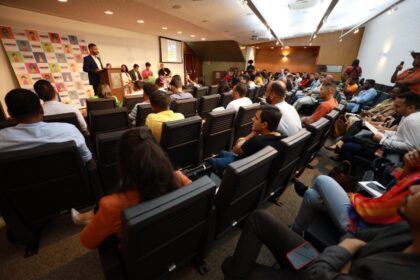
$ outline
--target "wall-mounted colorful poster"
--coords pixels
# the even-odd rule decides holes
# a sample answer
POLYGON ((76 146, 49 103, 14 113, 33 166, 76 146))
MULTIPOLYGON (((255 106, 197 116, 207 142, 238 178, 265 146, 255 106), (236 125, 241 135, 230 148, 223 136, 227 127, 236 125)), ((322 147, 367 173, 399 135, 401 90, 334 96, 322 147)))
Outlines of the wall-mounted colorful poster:
POLYGON ((7 56, 8 56, 10 62, 13 63, 23 63, 23 58, 20 52, 7 52, 7 56))
POLYGON ((49 53, 54 52, 54 50, 51 43, 46 42, 42 42, 41 44, 44 51, 44 52, 49 53))
POLYGON ((71 35, 69 35, 69 40, 70 44, 74 45, 78 45, 79 44, 77 36, 71 35))
POLYGON ((88 78, 87 73, 82 72, 83 56, 88 55, 88 50, 86 40, 75 35, 65 35, 54 32, 49 32, 27 29, 14 28, 6 26, 0 26, 0 39, 13 70, 21 87, 33 90, 33 84, 40 79, 44 79, 50 81, 57 90, 62 101, 70 103, 76 106, 84 106, 86 98, 86 85, 88 85, 88 78))
POLYGON ((10 27, 0 26, 1 31, 0 34, 0 38, 5 39, 14 39, 14 36, 11 28, 10 27))
POLYGON ((45 54, 40 52, 34 52, 34 56, 36 61, 38 62, 36 63, 47 63, 47 60, 45 54))
POLYGON ((49 35, 50 41, 53 43, 61 43, 60 35, 57 33, 48 33, 49 35))
POLYGON ((26 32, 27 37, 29 41, 39 41, 39 36, 37 31, 33 30, 25 30, 26 32))

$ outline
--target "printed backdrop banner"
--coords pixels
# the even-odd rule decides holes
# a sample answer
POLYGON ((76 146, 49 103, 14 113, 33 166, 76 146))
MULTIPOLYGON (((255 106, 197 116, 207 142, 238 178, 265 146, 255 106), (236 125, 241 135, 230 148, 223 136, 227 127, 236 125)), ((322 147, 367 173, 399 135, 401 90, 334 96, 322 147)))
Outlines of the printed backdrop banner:
POLYGON ((25 30, 4 26, 0 26, 0 36, 4 49, 18 81, 20 86, 27 89, 33 90, 33 85, 37 80, 44 79, 50 81, 59 94, 62 102, 73 104, 79 107, 86 105, 86 98, 93 95, 93 88, 90 86, 87 73, 83 72, 83 56, 89 55, 86 40, 74 35, 64 35, 52 32, 45 32, 33 30, 25 30))

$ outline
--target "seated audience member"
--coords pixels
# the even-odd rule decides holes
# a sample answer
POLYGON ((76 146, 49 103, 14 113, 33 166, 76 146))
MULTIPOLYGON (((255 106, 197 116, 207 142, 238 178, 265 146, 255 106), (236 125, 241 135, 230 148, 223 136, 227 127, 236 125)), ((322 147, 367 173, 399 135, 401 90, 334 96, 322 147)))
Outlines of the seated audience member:
POLYGON ((375 97, 376 97, 377 93, 374 87, 375 85, 375 80, 369 79, 367 79, 364 83, 363 89, 355 96, 353 96, 349 103, 346 104, 346 111, 353 113, 357 113, 358 112, 365 106, 366 106, 372 105, 373 102, 375 97))
MULTIPOLYGON (((407 92, 406 93, 402 93, 397 96, 394 102, 395 111, 400 115, 404 117, 401 121, 396 131, 381 131, 372 136, 372 140, 386 149, 390 149, 403 151, 407 151, 416 147, 420 147, 420 95, 415 93, 407 92)), ((368 159, 374 159, 376 147, 370 147, 354 141, 352 137, 347 139, 343 139, 344 144, 339 148, 338 153, 341 159, 347 159, 351 160, 353 156, 358 155, 368 159)))
POLYGON ((362 228, 392 224, 400 221, 402 218, 397 215, 396 208, 404 199, 404 193, 408 194, 410 185, 420 184, 420 149, 414 149, 404 155, 404 169, 398 168, 392 172, 393 180, 388 184, 386 192, 380 197, 375 198, 365 197, 361 194, 353 193, 346 193, 342 187, 331 177, 323 175, 317 176, 311 188, 306 188, 302 183, 297 182, 295 186, 296 192, 303 197, 302 203, 291 229, 299 234, 308 229, 318 212, 320 211, 328 213, 341 233, 344 234, 348 231, 353 232, 362 228))
POLYGON ((303 73, 301 80, 301 81, 298 82, 298 88, 302 90, 307 87, 310 83, 311 82, 310 77, 311 76, 307 73, 303 73))
POLYGON ((267 146, 270 145, 276 148, 278 142, 282 136, 277 130, 278 124, 282 116, 278 108, 270 105, 263 105, 256 111, 255 115, 252 119, 252 132, 245 137, 239 138, 233 149, 233 152, 222 151, 219 155, 213 158, 209 159, 209 163, 214 169, 216 173, 221 174, 227 165, 236 160, 247 157, 257 152, 267 146))
POLYGON ((8 92, 5 99, 9 114, 14 119, 19 123, 14 127, 5 128, 0 130, 0 150, 3 152, 20 150, 34 148, 49 143, 59 143, 69 141, 74 141, 81 157, 84 162, 90 161, 92 157, 91 153, 87 147, 83 136, 75 126, 67 123, 47 123, 43 122, 43 110, 38 96, 31 91, 24 89, 15 89, 8 92))
POLYGON ((80 111, 73 106, 69 104, 65 104, 58 101, 57 93, 51 83, 45 80, 38 80, 34 85, 34 89, 37 94, 42 101, 43 99, 43 108, 44 116, 61 114, 68 113, 75 113, 77 117, 80 127, 83 132, 87 132, 87 125, 85 120, 83 116, 80 111))
POLYGON ((332 111, 338 105, 337 101, 334 97, 334 95, 336 91, 336 87, 335 83, 327 81, 324 81, 320 89, 320 94, 319 96, 323 101, 317 108, 314 113, 310 116, 302 118, 302 122, 307 125, 317 121, 332 111))
POLYGON ((243 80, 243 82, 247 85, 248 89, 254 89, 256 86, 255 82, 252 79, 250 75, 246 74, 242 76, 243 80))
POLYGON ((137 117, 137 106, 143 104, 150 104, 150 96, 155 90, 156 92, 156 86, 153 84, 149 83, 145 83, 143 86, 143 102, 139 103, 136 104, 133 108, 129 115, 130 120, 135 122, 137 117))
POLYGON ((143 70, 141 74, 144 80, 148 80, 151 77, 153 77, 153 73, 150 69, 151 65, 149 62, 146 62, 145 65, 145 69, 143 70))
POLYGON ((180 77, 179 78, 179 79, 174 76, 171 81, 170 84, 170 88, 172 92, 172 93, 170 96, 171 101, 184 99, 188 99, 193 98, 192 94, 188 92, 184 92, 182 88, 182 81, 180 77))
POLYGON ((416 52, 412 51, 411 56, 413 57, 412 68, 406 70, 399 74, 397 73, 402 70, 403 65, 399 64, 396 68, 396 69, 391 78, 391 82, 396 84, 399 85, 404 85, 409 87, 411 92, 416 92, 414 93, 420 94, 420 52, 416 52))
POLYGON ((218 84, 218 88, 217 90, 218 94, 223 94, 221 93, 229 92, 231 90, 229 86, 229 82, 225 80, 220 80, 218 84))
POLYGON ((282 117, 278 126, 278 130, 284 135, 291 136, 293 135, 302 129, 302 124, 299 115, 294 107, 286 102, 284 99, 286 94, 286 86, 284 82, 280 81, 274 81, 267 85, 266 94, 266 100, 268 104, 275 105, 280 110, 282 117))
POLYGON ((169 96, 163 91, 157 90, 150 95, 150 103, 152 108, 152 112, 147 117, 145 123, 151 130, 153 135, 159 144, 161 139, 162 125, 165 121, 166 122, 184 119, 183 114, 179 113, 175 113, 169 109, 169 96))
POLYGON ((138 64, 134 64, 133 67, 133 69, 129 71, 129 75, 130 75, 132 81, 135 82, 139 80, 143 80, 143 79, 142 75, 139 70, 139 66, 138 64))
POLYGON ((227 104, 226 109, 235 109, 236 112, 238 112, 240 107, 246 106, 252 104, 252 101, 247 97, 246 96, 248 89, 246 85, 242 83, 238 83, 233 89, 232 96, 233 100, 227 104))
POLYGON ((106 239, 112 235, 116 235, 119 240, 121 237, 121 214, 124 209, 131 207, 145 201, 159 197, 176 189, 191 183, 189 179, 179 171, 174 171, 172 165, 161 148, 156 143, 148 127, 143 127, 132 129, 124 133, 121 138, 119 146, 119 168, 121 176, 121 184, 113 194, 107 195, 101 198, 99 204, 99 208, 95 215, 93 212, 79 213, 72 208, 72 217, 75 223, 80 224, 88 224, 83 230, 80 237, 81 244, 88 249, 95 249, 106 239))
POLYGON ((303 105, 315 105, 319 102, 320 94, 320 89, 323 82, 326 81, 332 82, 332 76, 330 75, 327 76, 321 75, 318 80, 320 82, 318 87, 312 89, 305 93, 300 93, 297 100, 293 103, 293 105, 298 112, 299 112, 303 105))
POLYGON ((186 81, 186 85, 192 88, 199 88, 206 85, 205 84, 204 77, 199 77, 197 78, 193 81, 188 74, 185 77, 186 81))
POLYGON ((109 85, 107 84, 103 84, 103 83, 98 86, 98 93, 96 96, 92 96, 88 98, 90 99, 94 99, 109 98, 114 98, 115 100, 116 107, 120 107, 120 102, 117 97, 112 95, 111 89, 109 85))
POLYGON ((351 99, 352 96, 357 93, 359 86, 358 88, 357 79, 355 78, 349 77, 346 81, 343 88, 343 92, 347 99, 351 99))
POLYGON ((166 81, 165 77, 163 76, 159 76, 155 81, 155 85, 157 89, 157 90, 167 92, 166 81))
POLYGON ((142 95, 143 93, 143 89, 144 83, 142 82, 144 81, 138 80, 133 83, 133 90, 132 94, 137 94, 142 95))
POLYGON ((282 222, 265 210, 257 210, 251 214, 244 226, 233 256, 226 258, 222 265, 222 269, 226 279, 292 279, 331 280, 335 279, 382 280, 400 279, 411 280, 417 279, 420 272, 420 245, 419 241, 420 231, 420 185, 414 185, 406 193, 406 199, 400 201, 397 207, 401 222, 378 229, 370 229, 362 230, 352 236, 348 235, 336 245, 329 246, 312 261, 298 270, 294 269, 286 257, 286 254, 307 242, 302 237, 291 230, 282 222), (280 266, 280 269, 255 263, 262 245, 266 245, 280 266))

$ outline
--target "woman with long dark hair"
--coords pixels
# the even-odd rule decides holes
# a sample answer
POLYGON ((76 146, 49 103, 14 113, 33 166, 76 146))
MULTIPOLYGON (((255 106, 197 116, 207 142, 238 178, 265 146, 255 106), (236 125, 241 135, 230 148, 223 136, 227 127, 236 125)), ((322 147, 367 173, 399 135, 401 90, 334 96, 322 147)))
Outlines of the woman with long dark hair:
POLYGON ((180 187, 192 183, 189 179, 179 171, 175 172, 169 160, 159 145, 157 145, 151 132, 148 127, 141 127, 129 130, 122 135, 119 146, 119 167, 121 178, 121 183, 116 191, 112 194, 102 197, 99 203, 99 208, 95 215, 91 212, 80 214, 72 208, 73 220, 77 223, 87 223, 81 234, 81 244, 87 248, 93 249, 98 247, 105 239, 114 234, 119 238, 121 237, 121 211, 145 201, 153 199, 170 192, 180 187))

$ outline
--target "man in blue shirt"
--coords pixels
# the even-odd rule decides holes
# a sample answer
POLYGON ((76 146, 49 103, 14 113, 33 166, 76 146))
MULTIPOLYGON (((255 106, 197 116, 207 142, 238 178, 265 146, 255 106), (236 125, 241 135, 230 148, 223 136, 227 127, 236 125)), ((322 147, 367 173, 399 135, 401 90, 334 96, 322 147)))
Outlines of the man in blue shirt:
POLYGON ((4 152, 34 148, 49 143, 59 143, 69 141, 74 141, 78 149, 80 155, 83 161, 87 162, 92 159, 91 153, 87 147, 84 138, 78 129, 73 125, 65 123, 47 123, 43 122, 43 110, 38 96, 34 93, 25 89, 13 89, 6 95, 5 100, 8 110, 10 116, 18 121, 18 125, 0 130, 0 151, 4 152))
POLYGON ((352 98, 350 102, 346 104, 346 111, 349 112, 353 113, 357 113, 365 106, 372 105, 375 97, 376 97, 377 93, 374 87, 375 85, 375 80, 369 79, 367 79, 364 83, 363 89, 360 91, 358 95, 352 98))

